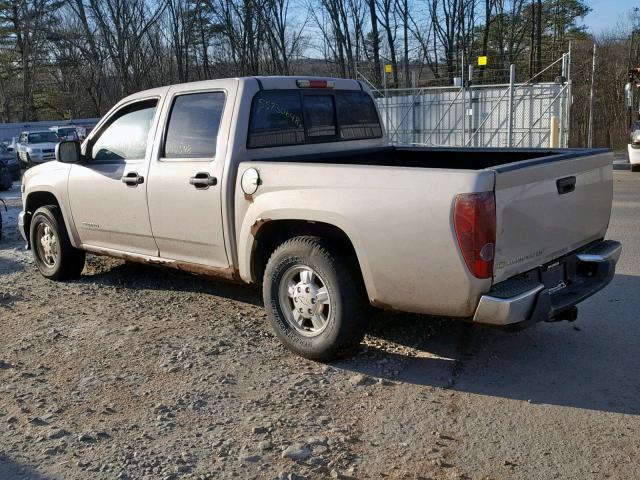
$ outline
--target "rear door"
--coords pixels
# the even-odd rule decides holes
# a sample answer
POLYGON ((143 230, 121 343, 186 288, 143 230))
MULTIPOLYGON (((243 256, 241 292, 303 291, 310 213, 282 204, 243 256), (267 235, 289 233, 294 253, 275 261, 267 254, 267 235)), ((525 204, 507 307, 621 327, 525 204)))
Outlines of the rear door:
POLYGON ((224 268, 229 266, 224 243, 222 213, 222 178, 227 149, 233 104, 237 87, 237 80, 216 81, 217 88, 203 89, 197 85, 190 87, 180 86, 171 90, 163 112, 164 131, 160 139, 149 174, 148 197, 151 227, 162 258, 214 267, 224 268))
POLYGON ((495 189, 497 225, 494 276, 496 282, 547 263, 590 242, 604 237, 610 218, 612 199, 612 153, 604 152, 595 153, 585 150, 582 155, 570 152, 559 158, 550 157, 496 167, 495 189))

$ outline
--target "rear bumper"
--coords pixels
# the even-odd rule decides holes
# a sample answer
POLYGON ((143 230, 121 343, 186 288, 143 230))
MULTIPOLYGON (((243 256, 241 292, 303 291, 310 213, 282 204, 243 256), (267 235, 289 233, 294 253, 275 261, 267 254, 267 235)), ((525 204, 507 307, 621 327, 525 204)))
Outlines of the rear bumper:
POLYGON ((621 243, 608 240, 598 242, 554 262, 552 268, 562 268, 564 273, 561 277, 553 276, 551 280, 544 269, 537 269, 522 275, 499 283, 493 286, 490 292, 482 296, 473 318, 473 322, 499 326, 515 325, 522 326, 541 321, 552 320, 603 288, 613 279, 616 264, 621 254, 621 243))

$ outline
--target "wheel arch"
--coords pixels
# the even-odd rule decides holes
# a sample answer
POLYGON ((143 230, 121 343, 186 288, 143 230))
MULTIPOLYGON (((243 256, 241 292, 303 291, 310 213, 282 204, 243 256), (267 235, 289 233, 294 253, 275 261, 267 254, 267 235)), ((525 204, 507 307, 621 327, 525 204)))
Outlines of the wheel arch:
POLYGON ((260 284, 267 263, 274 250, 285 241, 298 236, 316 236, 327 239, 342 252, 345 258, 350 262, 348 266, 353 269, 362 281, 362 285, 366 290, 368 298, 375 298, 375 287, 368 269, 364 253, 357 240, 349 231, 333 222, 321 220, 312 220, 308 218, 260 218, 255 221, 247 233, 246 249, 244 259, 240 258, 241 264, 240 272, 243 279, 248 282, 260 284))
POLYGON ((28 247, 31 248, 30 235, 30 226, 33 215, 38 208, 49 205, 55 205, 60 209, 68 235, 72 244, 74 244, 75 235, 71 228, 70 222, 63 206, 54 192, 47 190, 37 190, 28 193, 26 197, 24 209, 25 213, 24 222, 24 229, 26 233, 28 247))

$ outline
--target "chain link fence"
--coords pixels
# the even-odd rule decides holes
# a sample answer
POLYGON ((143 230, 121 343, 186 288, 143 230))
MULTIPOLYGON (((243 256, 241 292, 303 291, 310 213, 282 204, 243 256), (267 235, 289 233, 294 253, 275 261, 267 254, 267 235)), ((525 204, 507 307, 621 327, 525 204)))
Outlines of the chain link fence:
POLYGON ((474 147, 528 147, 543 148, 553 145, 551 137, 554 129, 557 136, 557 146, 566 147, 568 143, 569 109, 569 84, 553 83, 514 84, 512 100, 510 84, 465 87, 432 87, 416 89, 398 89, 381 91, 377 100, 383 121, 392 143, 408 145, 465 146, 474 147))
POLYGON ((571 98, 570 52, 550 64, 524 83, 515 83, 516 74, 514 64, 510 69, 510 82, 506 84, 471 85, 458 79, 459 86, 373 90, 391 143, 403 145, 437 146, 498 147, 527 147, 534 148, 567 147, 569 140, 571 98), (546 72, 552 72, 555 67, 561 72, 556 82, 532 82, 546 72))

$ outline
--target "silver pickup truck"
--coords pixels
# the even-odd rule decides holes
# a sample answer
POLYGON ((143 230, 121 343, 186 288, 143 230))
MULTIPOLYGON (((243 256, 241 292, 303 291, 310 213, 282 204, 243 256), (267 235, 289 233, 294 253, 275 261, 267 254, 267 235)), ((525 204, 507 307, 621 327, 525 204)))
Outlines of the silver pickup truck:
POLYGON ((56 161, 26 171, 23 184, 23 205, 19 225, 42 275, 58 280, 80 275, 87 251, 262 286, 265 306, 274 331, 288 348, 310 359, 329 359, 356 345, 364 336, 369 304, 382 309, 457 317, 477 323, 516 328, 537 322, 576 318, 576 304, 606 286, 612 278, 621 249, 620 243, 605 239, 612 202, 612 154, 606 150, 403 148, 390 146, 371 95, 359 81, 284 77, 256 77, 205 81, 147 90, 125 98, 108 112, 82 145, 65 141, 56 146, 56 161))

